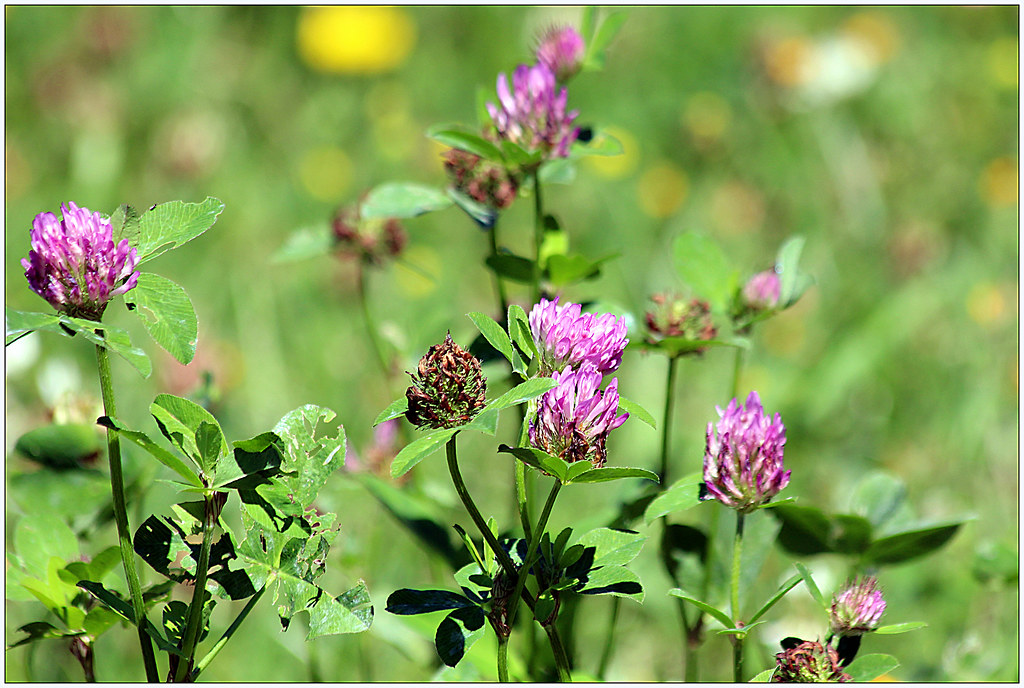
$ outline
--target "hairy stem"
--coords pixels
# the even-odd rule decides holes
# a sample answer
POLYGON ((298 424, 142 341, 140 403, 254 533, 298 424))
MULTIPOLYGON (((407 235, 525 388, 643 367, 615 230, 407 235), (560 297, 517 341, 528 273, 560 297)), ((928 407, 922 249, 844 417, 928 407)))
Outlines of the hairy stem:
MULTIPOLYGON (((159 677, 151 637, 144 631, 145 610, 140 581, 136 568, 131 539, 131 532, 127 514, 119 437, 117 431, 107 427, 108 458, 110 474, 113 509, 122 561, 131 599, 134 616, 134 623, 137 629, 146 675, 148 682, 159 682, 159 677)), ((104 412, 108 417, 115 417, 116 413, 109 356, 107 349, 97 344, 96 351, 98 369, 104 412)))

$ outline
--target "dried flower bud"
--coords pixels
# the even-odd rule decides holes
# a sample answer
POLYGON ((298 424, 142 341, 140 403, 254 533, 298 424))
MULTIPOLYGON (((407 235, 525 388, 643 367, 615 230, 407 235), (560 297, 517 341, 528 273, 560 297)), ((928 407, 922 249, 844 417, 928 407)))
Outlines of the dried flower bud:
POLYGON ((736 399, 731 400, 726 410, 716 407, 721 419, 716 426, 708 424, 706 434, 706 448, 704 458, 704 480, 708 492, 722 503, 743 513, 747 513, 766 503, 789 483, 791 471, 784 470, 783 453, 785 442, 785 428, 778 413, 772 419, 765 414, 757 392, 751 391, 744 407, 739 405, 736 399))
POLYGON ((830 625, 834 633, 841 636, 862 634, 876 629, 886 606, 876 578, 871 575, 855 581, 848 581, 842 591, 834 596, 830 612, 830 625))
MULTIPOLYGON (((713 340, 717 332, 712 320, 708 302, 695 299, 688 301, 676 295, 666 294, 654 294, 650 299, 656 306, 645 314, 647 326, 652 336, 647 339, 653 343, 664 337, 681 337, 691 340, 713 340)), ((703 353, 706 347, 696 350, 703 353)))
POLYGON ((480 204, 499 210, 507 208, 515 199, 519 184, 518 176, 503 167, 471 153, 453 148, 444 153, 444 166, 456 190, 464 193, 480 204))
POLYGON ((62 206, 62 219, 58 220, 53 213, 43 212, 35 217, 31 234, 31 248, 28 258, 21 261, 30 287, 56 309, 69 315, 99 321, 112 296, 125 293, 136 286, 139 274, 135 269, 138 259, 136 249, 129 246, 127 239, 114 244, 112 224, 98 213, 69 202, 62 206))
POLYGON ((538 62, 545 65, 553 72, 560 83, 565 83, 581 69, 585 49, 585 45, 582 37, 574 28, 566 26, 557 26, 549 29, 543 34, 536 51, 536 57, 538 62))
POLYGON ((485 381, 479 360, 454 342, 449 333, 442 344, 431 346, 427 354, 420 359, 416 374, 410 373, 413 383, 407 390, 408 409, 405 416, 413 424, 437 429, 455 427, 469 422, 485 405, 485 381))
POLYGON ((853 678, 841 670, 838 654, 833 647, 813 641, 803 641, 798 645, 775 655, 777 666, 772 682, 850 682, 853 678))

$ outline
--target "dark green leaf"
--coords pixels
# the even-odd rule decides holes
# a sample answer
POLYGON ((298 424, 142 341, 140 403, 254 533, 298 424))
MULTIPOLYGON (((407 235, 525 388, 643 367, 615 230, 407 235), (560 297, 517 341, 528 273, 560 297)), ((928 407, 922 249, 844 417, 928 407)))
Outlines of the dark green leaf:
POLYGON ((928 624, 924 622, 904 622, 906 623, 892 624, 878 627, 874 632, 883 635, 896 634, 900 634, 920 629, 928 626, 928 624))
POLYGON ((474 605, 454 610, 445 617, 439 625, 435 637, 435 644, 439 656, 446 665, 452 667, 456 666, 473 644, 484 635, 485 615, 482 609, 474 605))
POLYGON ((658 474, 646 469, 629 467, 603 467, 595 469, 586 470, 578 475, 567 476, 567 481, 578 483, 596 483, 631 478, 640 478, 659 482, 658 474))
POLYGON ((482 313, 476 312, 471 312, 466 314, 489 343, 496 349, 511 363, 513 363, 513 345, 508 335, 502 327, 498 323, 488 316, 482 313))
POLYGON ((600 268, 603 263, 618 256, 618 254, 606 256, 594 261, 578 254, 565 255, 555 254, 548 258, 545 265, 548 279, 554 288, 560 289, 580 281, 596 278, 600 275, 600 268))
POLYGON ((793 588, 803 580, 802 574, 795 574, 782 584, 779 588, 750 619, 748 626, 756 621, 767 612, 793 588))
POLYGON ((530 447, 523 448, 513 447, 502 444, 499 448, 499 452, 512 454, 518 459, 529 465, 557 478, 564 483, 572 465, 557 457, 552 456, 538 449, 530 447))
POLYGON ((448 428, 435 430, 425 435, 420 437, 404 447, 393 460, 390 471, 392 478, 397 478, 403 475, 421 461, 434 453, 457 432, 460 428, 448 428))
POLYGON ((461 209, 482 228, 489 230, 493 227, 498 217, 498 211, 488 205, 479 202, 466 194, 451 187, 447 187, 446 193, 453 203, 461 209))
POLYGON ((506 279, 523 284, 532 284, 533 280, 534 261, 525 258, 507 253, 488 256, 484 262, 498 275, 506 279))
POLYGON ((802 555, 811 555, 831 552, 830 541, 831 525, 828 517, 822 510, 812 507, 785 504, 777 506, 769 511, 783 524, 778 536, 779 544, 791 553, 802 555))
POLYGON ((25 632, 27 636, 7 646, 8 650, 13 648, 40 640, 79 636, 83 635, 83 631, 63 631, 46 622, 33 622, 19 627, 15 632, 25 632))
POLYGON ((526 355, 527 360, 531 360, 537 354, 537 350, 529 323, 528 316, 522 307, 517 304, 509 305, 507 317, 510 337, 522 353, 526 355))
POLYGON ((890 564, 905 561, 927 555, 943 546, 952 537, 963 523, 963 520, 910 529, 874 540, 863 556, 866 560, 878 564, 890 564))
POLYGON ((702 472, 695 472, 677 481, 671 486, 652 500, 648 505, 644 514, 644 520, 648 524, 666 514, 691 508, 699 504, 699 487, 703 479, 702 472))
POLYGON ((144 433, 129 429, 116 419, 104 416, 97 420, 100 425, 116 429, 122 437, 131 441, 144 449, 161 463, 174 471, 195 487, 204 487, 201 479, 181 460, 155 443, 144 433))
POLYGON ((604 566, 588 573, 586 582, 583 588, 579 590, 580 594, 594 595, 601 594, 609 594, 621 597, 627 597, 642 604, 644 597, 644 592, 638 576, 633 572, 623 566, 604 566))
POLYGON ((164 435, 185 454, 189 457, 209 476, 213 475, 214 464, 208 464, 200 453, 196 441, 196 435, 202 423, 207 423, 215 427, 222 437, 222 447, 227 444, 219 425, 214 417, 202 407, 187 399, 168 394, 159 394, 150 406, 150 411, 164 435))
POLYGON ((638 556, 647 537, 638 533, 622 531, 606 528, 597 528, 582 535, 576 542, 582 546, 595 548, 593 567, 610 566, 627 564, 638 556))
POLYGON ((184 289, 174 282, 164 277, 150 273, 140 273, 136 287, 125 294, 125 302, 136 306, 133 310, 142 320, 144 325, 154 341, 183 364, 188 364, 194 357, 198 334, 197 318, 192 304, 184 289))
POLYGON ((329 228, 320 226, 307 227, 294 231, 286 240, 284 244, 271 257, 271 263, 283 263, 304 260, 330 254, 335 247, 337 241, 329 228))
POLYGON ((620 395, 619 397, 618 412, 627 412, 630 416, 635 418, 656 429, 657 425, 655 419, 651 413, 637 403, 625 398, 620 395))
POLYGON ((669 589, 669 594, 682 598, 710 615, 720 622, 726 628, 733 628, 735 625, 729 616, 724 612, 678 588, 669 589))
POLYGON ((94 427, 81 424, 51 424, 30 431, 19 438, 15 445, 15 449, 27 458, 51 469, 58 470, 82 468, 84 463, 94 461, 101 455, 103 448, 102 440, 94 427))
POLYGON ((138 255, 138 266, 150 260, 199 236, 213 225, 224 208, 224 204, 216 198, 210 197, 200 203, 187 203, 180 201, 173 201, 157 205, 139 217, 139 233, 136 247, 138 255))
POLYGON ((503 162, 503 156, 500 150, 492 143, 475 134, 459 130, 449 125, 438 125, 427 129, 427 136, 445 145, 471 153, 495 162, 503 162))
POLYGON ((281 439, 274 432, 264 432, 249 440, 237 441, 233 444, 234 451, 223 456, 218 463, 214 479, 214 487, 224 487, 228 489, 252 489, 250 482, 261 482, 279 473, 283 459, 281 439))
MULTIPOLYGON (((108 609, 112 611, 129 623, 133 623, 134 613, 131 605, 100 584, 92 581, 80 581, 77 586, 86 590, 108 609)), ((160 649, 171 654, 181 656, 181 651, 173 644, 167 641, 163 634, 146 618, 144 630, 156 643, 160 649)))
POLYGON ((413 615, 460 608, 474 606, 474 603, 464 596, 457 593, 444 590, 419 590, 403 588, 392 593, 387 599, 385 611, 399 615, 413 615))
POLYGON ((408 398, 404 395, 389 404, 377 417, 373 423, 373 427, 385 422, 404 415, 408 408, 408 398))
POLYGON ((675 239, 673 250, 676 268, 682 280, 695 290, 697 296, 708 300, 713 311, 724 312, 729 304, 732 295, 737 288, 738 272, 730 267, 728 260, 718 244, 704 235, 693 232, 685 232, 675 239))
POLYGON ((830 539, 834 550, 840 553, 850 555, 858 555, 864 552, 871 543, 872 533, 871 523, 863 517, 846 514, 838 514, 832 516, 832 530, 830 539))
POLYGON ((411 218, 430 212, 447 208, 453 203, 443 190, 415 183, 390 182, 374 187, 362 202, 361 209, 361 216, 364 220, 390 218, 411 218))
POLYGON ((794 564, 805 584, 805 586, 812 598, 823 608, 827 608, 829 605, 824 598, 813 578, 809 570, 802 564, 798 562, 794 564))
POLYGON ((5 310, 6 330, 5 345, 9 345, 24 335, 36 330, 43 330, 67 335, 60 327, 58 314, 54 313, 22 312, 7 307, 5 310))
POLYGON ((845 672, 851 676, 855 683, 869 682, 898 667, 900 663, 894 657, 884 654, 870 654, 860 656, 855 659, 845 668, 845 672))

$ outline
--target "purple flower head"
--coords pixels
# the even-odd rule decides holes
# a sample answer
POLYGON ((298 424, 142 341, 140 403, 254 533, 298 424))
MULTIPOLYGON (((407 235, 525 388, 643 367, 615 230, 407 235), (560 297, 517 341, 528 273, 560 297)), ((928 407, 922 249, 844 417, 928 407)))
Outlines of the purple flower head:
POLYGON ((499 137, 517 144, 530 151, 541 151, 548 157, 567 157, 569 147, 578 135, 579 129, 571 124, 578 114, 575 110, 567 112, 567 88, 558 89, 554 72, 543 63, 531 66, 519 65, 513 73, 511 88, 506 73, 499 74, 497 81, 497 92, 499 104, 487 103, 487 109, 495 125, 499 137))
POLYGON ((536 52, 537 62, 545 65, 553 72, 560 83, 565 83, 581 69, 585 46, 584 40, 574 28, 567 26, 549 28, 541 37, 536 52))
POLYGON ((743 288, 743 299, 746 305, 750 308, 758 310, 772 308, 778 304, 780 297, 780 280, 778 275, 773 269, 761 272, 753 276, 743 288))
POLYGON ((831 630, 838 635, 858 635, 875 630, 886 607, 882 594, 878 587, 876 577, 868 576, 854 582, 848 581, 843 590, 833 597, 830 613, 831 630))
POLYGON ((558 304, 558 297, 553 302, 542 298, 529 314, 529 322, 535 343, 540 354, 540 375, 548 375, 567 367, 578 368, 585 362, 593 365, 599 373, 606 374, 615 371, 620 365, 623 351, 628 341, 626 337, 627 329, 625 318, 618 318, 609 313, 598 315, 581 312, 581 305, 572 303, 558 304))
POLYGON ((783 469, 783 453, 785 442, 785 428, 778 413, 771 419, 764 412, 758 394, 752 390, 743 408, 733 398, 724 412, 716 406, 721 419, 715 427, 709 422, 706 433, 706 448, 704 458, 704 481, 708 492, 725 505, 746 513, 767 502, 788 484, 791 472, 783 469))
POLYGON ((110 299, 135 287, 139 273, 135 269, 138 253, 125 239, 114 245, 112 224, 98 214, 69 202, 62 206, 62 221, 50 212, 40 213, 34 218, 29 256, 21 261, 30 287, 56 309, 69 315, 98 321, 110 299))
POLYGON ((613 379, 603 392, 599 388, 603 375, 591 365, 585 364, 578 371, 569 368, 551 375, 557 386, 545 393, 541 399, 536 419, 529 424, 529 439, 532 446, 570 462, 588 460, 597 468, 603 467, 606 459, 606 440, 609 432, 623 424, 629 414, 616 415, 619 401, 617 379, 613 379))

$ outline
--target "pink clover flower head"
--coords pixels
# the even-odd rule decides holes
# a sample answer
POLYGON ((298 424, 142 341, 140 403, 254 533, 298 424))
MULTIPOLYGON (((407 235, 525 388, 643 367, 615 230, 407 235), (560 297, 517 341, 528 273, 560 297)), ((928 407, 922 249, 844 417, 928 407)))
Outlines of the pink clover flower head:
POLYGON ((703 471, 706 488, 714 498, 741 513, 747 513, 766 503, 788 484, 791 472, 783 469, 783 453, 785 442, 785 428, 778 413, 771 418, 765 414, 757 392, 751 391, 744 406, 740 406, 734 398, 725 410, 716 407, 721 418, 716 427, 710 422, 707 427, 703 471))
POLYGON ((551 375, 557 386, 542 395, 536 419, 529 424, 529 439, 532 446, 569 462, 588 460, 597 468, 603 467, 606 459, 606 440, 610 431, 622 425, 629 413, 617 415, 618 404, 617 379, 613 379, 602 393, 599 388, 603 375, 591 365, 585 364, 578 370, 567 368, 551 375))
POLYGON ((540 356, 540 374, 545 376, 568 367, 578 368, 585 363, 591 364, 601 375, 613 372, 620 366, 624 348, 629 341, 626 337, 627 329, 625 318, 616 319, 615 315, 610 313, 598 315, 582 312, 582 305, 573 303, 558 304, 559 298, 552 301, 542 298, 529 314, 530 328, 540 356))
POLYGON ((876 578, 871 575, 855 581, 848 581, 844 589, 833 597, 830 613, 830 623, 832 631, 839 635, 859 635, 877 629, 881 617, 886 607, 883 597, 876 578))
POLYGON ((28 258, 20 260, 30 287, 56 309, 69 315, 98 321, 112 296, 125 293, 136 286, 139 274, 135 269, 138 262, 137 251, 124 239, 114 245, 112 225, 97 212, 93 212, 70 201, 61 207, 62 219, 49 212, 40 213, 35 217, 30 235, 31 247, 28 258))
POLYGON ((558 88, 555 74, 547 65, 538 64, 533 66, 519 65, 512 74, 511 86, 507 74, 501 73, 497 80, 498 105, 488 102, 486 107, 494 123, 499 137, 515 143, 532 152, 541 151, 549 158, 567 157, 570 145, 578 136, 579 128, 571 126, 579 111, 567 111, 568 94, 566 87, 558 88))
POLYGON ((555 75, 558 82, 565 83, 579 71, 582 65, 585 47, 583 38, 574 28, 567 26, 555 26, 547 30, 541 37, 536 52, 537 63, 546 65, 555 75))
POLYGON ((747 282, 743 289, 743 298, 747 307, 758 310, 772 308, 779 304, 780 294, 780 278, 773 268, 756 274, 747 282))

